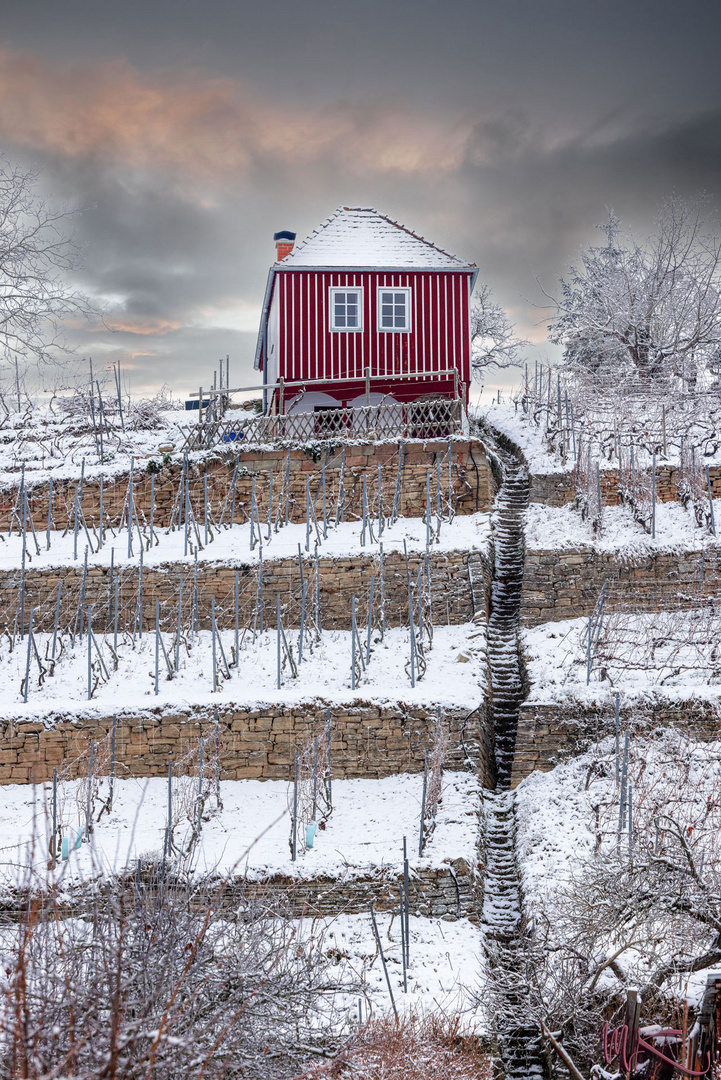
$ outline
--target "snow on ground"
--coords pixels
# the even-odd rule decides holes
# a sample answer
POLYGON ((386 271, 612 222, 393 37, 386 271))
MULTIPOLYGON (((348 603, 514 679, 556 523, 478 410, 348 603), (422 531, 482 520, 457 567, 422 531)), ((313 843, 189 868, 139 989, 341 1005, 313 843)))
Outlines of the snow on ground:
MULTIPOLYGON (((449 1015, 460 1014, 461 1028, 481 1034, 488 1029, 489 1019, 480 990, 484 961, 482 932, 478 926, 465 919, 449 922, 410 915, 409 924, 410 963, 407 976, 408 993, 403 993, 403 984, 400 925, 397 915, 383 912, 376 915, 379 933, 387 965, 395 1003, 399 1013, 410 1011, 438 1011, 449 1015)), ((324 951, 338 960, 339 968, 345 962, 349 973, 364 982, 365 993, 361 1006, 364 1020, 367 1014, 366 997, 372 1012, 391 1012, 390 998, 369 915, 340 915, 332 920, 314 920, 311 932, 324 934, 324 951)), ((343 1002, 352 1021, 358 1016, 358 1000, 355 996, 343 1002)))
MULTIPOLYGON (((526 909, 542 928, 560 925, 553 907, 558 894, 576 880, 583 880, 585 867, 595 856, 618 848, 619 790, 616 780, 615 739, 611 736, 577 757, 546 773, 534 772, 516 788, 517 858, 522 880, 526 909)), ((655 848, 658 816, 671 815, 680 822, 702 874, 706 866, 706 880, 712 885, 719 866, 719 835, 721 831, 721 742, 699 743, 670 728, 657 730, 649 737, 630 737, 628 776, 633 788, 634 844, 655 848), (702 850, 705 854, 705 863, 700 860, 702 850)), ((692 998, 706 986, 706 971, 702 971, 677 987, 692 998)), ((619 760, 621 766, 623 750, 622 733, 619 760)))
POLYGON ((44 403, 36 402, 24 407, 21 413, 11 415, 3 426, 0 441, 0 487, 18 484, 23 463, 28 484, 47 483, 49 478, 78 482, 80 460, 85 458, 85 477, 91 479, 103 475, 106 480, 129 472, 131 458, 162 458, 161 446, 179 446, 181 438, 178 425, 192 422, 193 413, 186 413, 181 407, 173 408, 167 400, 154 412, 158 426, 144 426, 139 413, 126 414, 126 432, 122 431, 117 415, 113 419, 110 431, 103 435, 103 461, 101 465, 90 419, 89 399, 86 407, 75 415, 65 414, 62 403, 58 400, 52 409, 44 403))
MULTIPOLYGON (((477 860, 480 782, 472 773, 445 772, 436 825, 421 858, 417 853, 423 778, 421 774, 400 774, 382 779, 340 779, 333 781, 333 812, 315 836, 314 846, 291 861, 290 840, 293 785, 280 781, 220 781, 222 810, 217 809, 214 793, 206 804, 211 816, 203 824, 200 841, 192 853, 192 870, 198 874, 241 874, 257 880, 277 873, 300 879, 329 875, 339 879, 382 875, 385 868, 394 879, 403 869, 403 836, 407 836, 410 871, 439 867, 460 858, 473 868, 477 860)), ((70 841, 70 857, 57 868, 58 880, 67 884, 121 872, 139 859, 161 859, 167 822, 168 788, 167 779, 115 779, 112 811, 100 813, 109 796, 109 779, 100 779, 94 794, 93 830, 90 841, 75 849, 78 832, 85 824, 88 794, 87 780, 58 781, 57 811, 59 828, 70 841)), ((0 786, 0 811, 5 837, 0 852, 0 881, 16 881, 32 863, 44 878, 52 816, 52 784, 0 786)), ((175 777, 173 800, 174 842, 181 851, 187 850, 196 809, 197 776, 175 777)))
POLYGON ((721 691, 721 660, 717 654, 721 631, 721 618, 711 610, 702 607, 697 610, 633 614, 609 612, 604 615, 598 644, 593 657, 590 680, 587 685, 587 652, 584 637, 589 624, 588 617, 541 624, 523 631, 523 643, 531 686, 531 700, 540 703, 561 702, 570 698, 588 703, 607 703, 618 689, 624 701, 660 697, 682 700, 690 696, 717 699, 721 691))
MULTIPOLYGON (((377 555, 382 542, 384 554, 403 551, 404 540, 409 552, 426 551, 426 526, 420 518, 400 518, 392 525, 386 525, 380 537, 375 524, 362 545, 361 522, 345 521, 329 528, 324 540, 322 520, 318 534, 313 528, 308 539, 305 524, 289 524, 275 532, 264 524, 261 545, 257 541, 252 551, 249 522, 219 529, 214 527, 206 545, 198 554, 198 562, 257 564, 262 550, 263 561, 297 557, 299 548, 304 559, 313 558, 317 542, 319 554, 325 557, 356 557, 360 555, 377 555)), ((133 533, 132 552, 129 558, 127 530, 114 535, 106 529, 103 548, 97 552, 98 539, 91 533, 92 546, 83 530, 79 530, 77 546, 72 532, 51 531, 49 551, 47 547, 47 535, 35 521, 39 553, 30 538, 27 545, 28 567, 37 570, 74 564, 81 566, 88 547, 88 566, 110 566, 111 555, 115 566, 139 565, 141 542, 136 528, 133 533)), ((459 550, 485 550, 490 536, 490 513, 455 516, 452 523, 442 522, 437 541, 433 539, 430 545, 431 554, 459 550)), ((153 546, 143 552, 144 567, 155 567, 176 563, 193 566, 194 554, 185 552, 184 530, 156 529, 153 546)), ((0 571, 19 569, 22 561, 22 539, 16 528, 11 537, 0 533, 0 571)), ((205 545, 205 531, 201 522, 198 527, 201 545, 205 545)), ((195 539, 191 531, 188 552, 192 551, 195 539)), ((149 532, 146 528, 145 533, 149 543, 149 532)))
MULTIPOLYGON (((280 690, 277 686, 277 634, 275 628, 265 631, 253 644, 250 635, 241 646, 239 668, 230 668, 230 679, 219 678, 219 693, 213 694, 212 657, 212 632, 203 630, 181 647, 180 671, 169 680, 162 648, 159 652, 158 695, 155 691, 156 644, 154 630, 133 642, 128 634, 118 639, 118 670, 112 662, 112 635, 93 635, 104 659, 104 669, 99 665, 96 649, 92 649, 93 679, 100 677, 91 702, 88 698, 88 639, 64 639, 64 651, 51 678, 48 674, 39 686, 37 659, 31 654, 28 702, 23 702, 22 688, 28 657, 28 636, 10 651, 8 639, 0 647, 0 716, 11 717, 19 722, 54 711, 74 711, 102 715, 120 709, 166 708, 205 703, 251 707, 259 703, 293 704, 330 696, 339 707, 355 701, 394 701, 400 698, 410 706, 432 703, 450 707, 476 707, 485 695, 485 630, 472 624, 434 628, 433 646, 425 651, 427 670, 413 688, 410 682, 410 631, 405 629, 388 629, 382 642, 377 631, 372 634, 371 657, 355 689, 351 690, 352 634, 348 631, 324 631, 322 641, 313 645, 307 639, 296 679, 283 663, 280 690)), ((43 661, 51 654, 53 634, 38 634, 33 637, 43 661)), ((229 662, 234 648, 234 631, 218 632, 229 662)), ((297 662, 298 630, 285 632, 297 662)), ((174 654, 173 635, 161 634, 169 658, 174 654)), ((365 661, 366 631, 361 628, 365 661)))
POLYGON ((536 426, 522 410, 520 406, 516 407, 512 401, 499 404, 492 402, 478 407, 477 416, 507 436, 523 451, 532 473, 547 474, 571 472, 575 464, 573 460, 568 460, 564 463, 560 456, 550 452, 544 438, 543 429, 536 426))
MULTIPOLYGON (((526 512, 526 545, 529 550, 572 550, 589 547, 601 552, 621 553, 630 559, 636 556, 645 556, 664 551, 699 550, 717 546, 719 541, 706 527, 697 525, 692 510, 687 510, 679 502, 657 503, 656 512, 656 535, 653 539, 634 518, 630 506, 604 507, 601 534, 594 534, 591 522, 583 520, 579 511, 572 505, 555 508, 532 502, 526 512)), ((715 499, 715 519, 721 522, 721 500, 715 499)))

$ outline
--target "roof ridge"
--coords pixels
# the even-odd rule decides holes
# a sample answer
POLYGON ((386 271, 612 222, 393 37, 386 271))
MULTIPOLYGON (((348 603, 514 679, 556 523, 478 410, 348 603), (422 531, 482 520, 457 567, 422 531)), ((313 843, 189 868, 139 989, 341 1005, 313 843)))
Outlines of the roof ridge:
MULTIPOLYGON (((370 223, 374 220, 399 231, 427 250, 464 269, 473 269, 474 265, 464 260, 422 236, 404 224, 379 211, 374 207, 341 205, 296 246, 290 254, 275 266, 288 265, 314 265, 310 263, 304 263, 303 255, 310 247, 311 257, 315 254, 313 247, 315 242, 323 243, 323 235, 336 221, 343 237, 342 229, 346 228, 350 238, 354 229, 353 218, 356 219, 355 229, 361 229, 355 237, 363 237, 363 220, 369 223, 367 228, 374 228, 370 223)), ((381 265, 381 262, 354 263, 349 260, 345 265, 381 265)), ((410 269, 414 264, 411 244, 409 258, 406 264, 410 269)), ((417 265, 424 266, 425 262, 421 259, 417 265)), ((392 261, 391 265, 404 265, 392 261)), ((323 265, 322 259, 315 265, 323 265)), ((353 251, 353 242, 348 247, 353 251)), ((337 242, 337 235, 331 243, 337 242)), ((382 260, 382 254, 377 257, 382 260)), ((382 232, 378 235, 382 238, 382 232)))
POLYGON ((466 262, 458 256, 448 251, 417 233, 404 224, 397 221, 382 213, 375 211, 379 216, 407 233, 416 239, 444 255, 459 262, 466 262))

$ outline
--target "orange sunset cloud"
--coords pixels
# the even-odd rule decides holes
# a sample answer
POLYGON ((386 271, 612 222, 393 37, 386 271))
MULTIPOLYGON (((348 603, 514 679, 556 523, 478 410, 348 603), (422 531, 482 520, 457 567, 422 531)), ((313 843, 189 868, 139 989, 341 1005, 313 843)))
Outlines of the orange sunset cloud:
POLYGON ((446 120, 399 105, 280 106, 257 100, 240 81, 196 72, 142 73, 121 61, 83 65, 54 63, 33 54, 0 49, 0 137, 17 145, 62 157, 103 159, 131 169, 166 169, 197 177, 238 177, 261 165, 305 165, 324 159, 349 174, 403 174, 452 171, 461 163, 467 138, 476 122, 467 118, 454 129, 446 120))

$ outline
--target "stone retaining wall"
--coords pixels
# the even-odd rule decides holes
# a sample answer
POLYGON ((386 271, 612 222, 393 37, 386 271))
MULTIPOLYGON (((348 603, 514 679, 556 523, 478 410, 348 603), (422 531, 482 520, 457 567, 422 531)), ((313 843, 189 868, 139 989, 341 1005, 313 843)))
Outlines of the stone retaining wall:
MULTIPOLYGON (((574 475, 572 471, 552 474, 532 474, 530 480, 530 501, 544 504, 553 507, 559 507, 573 502, 576 496, 574 475)), ((657 469, 657 499, 661 502, 678 501, 678 485, 681 479, 681 473, 678 467, 660 464, 657 469)), ((610 506, 618 506, 621 502, 618 491, 619 479, 618 469, 602 469, 600 474, 603 504, 610 506)), ((721 496, 721 466, 710 466, 709 473, 714 498, 721 496)))
MULTIPOLYGON (((219 910, 234 910, 258 907, 266 914, 275 910, 285 917, 335 917, 344 913, 367 913, 372 900, 376 911, 398 909, 398 890, 403 877, 390 869, 379 867, 375 874, 366 873, 356 877, 347 872, 336 878, 324 877, 301 878, 278 875, 261 879, 240 878, 224 884, 218 881, 216 891, 211 880, 203 893, 192 894, 194 904, 202 906, 204 897, 219 910)), ((432 918, 451 920, 467 917, 478 922, 483 902, 483 883, 481 871, 460 858, 436 868, 421 867, 411 871, 409 882, 409 904, 413 913, 432 918)), ((92 910, 102 899, 97 890, 68 886, 63 891, 63 896, 51 910, 61 917, 78 916, 92 910)), ((30 899, 26 890, 12 890, 0 895, 0 912, 5 919, 17 918, 27 913, 30 899)), ((113 887, 113 898, 117 903, 125 896, 132 905, 136 896, 137 878, 119 880, 113 887)), ((152 897, 157 893, 158 866, 144 867, 141 872, 141 888, 152 897)), ((166 898, 175 888, 171 872, 162 887, 166 898)), ((187 896, 187 883, 178 885, 182 896, 187 896)), ((389 861, 399 862, 394 853, 389 852, 389 861)))
POLYGON ((721 548, 709 546, 706 551, 664 552, 632 556, 598 551, 589 546, 571 550, 530 550, 526 552, 521 612, 522 622, 529 626, 588 615, 592 612, 604 582, 608 579, 613 586, 608 606, 617 610, 638 611, 662 610, 693 598, 708 591, 717 590, 721 568, 721 548))
MULTIPOLYGON (((271 705, 246 708, 218 705, 221 772, 222 779, 291 779, 296 749, 308 738, 322 731, 330 706, 332 719, 332 765, 334 777, 379 777, 422 770, 437 713, 435 707, 410 706, 404 703, 375 704, 359 701, 350 706, 314 701, 295 706, 271 705)), ((62 713, 48 716, 44 722, 8 722, 0 733, 0 784, 41 782, 52 778, 54 766, 64 779, 87 774, 89 743, 96 743, 98 761, 108 756, 112 717, 75 712, 72 716, 62 713)), ((179 758, 198 745, 201 734, 214 746, 215 726, 212 707, 201 706, 162 713, 161 709, 118 714, 116 737, 117 776, 166 776, 169 757, 179 758)), ((493 736, 484 704, 469 716, 468 710, 442 709, 442 719, 448 744, 448 769, 477 771, 483 783, 493 783, 493 736)))
MULTIPOLYGON (((155 629, 156 600, 160 602, 161 628, 171 630, 177 625, 180 579, 183 574, 183 625, 189 627, 195 605, 200 629, 211 628, 211 602, 215 599, 217 624, 221 630, 235 626, 235 582, 238 573, 239 623, 241 628, 254 619, 258 598, 258 568, 238 561, 222 563, 200 562, 197 571, 197 602, 194 606, 194 571, 192 563, 170 563, 143 569, 142 608, 144 630, 155 629)), ((487 613, 490 594, 491 566, 483 552, 433 552, 429 558, 433 624, 466 623, 474 616, 487 613)), ((380 556, 370 555, 318 559, 320 587, 320 621, 325 629, 350 629, 352 595, 358 598, 358 617, 366 620, 371 576, 375 575, 374 605, 377 617, 380 600, 380 556)), ((83 583, 82 564, 25 573, 25 629, 32 609, 34 630, 52 632, 56 618, 58 587, 62 580, 59 625, 67 628, 76 619, 83 583)), ((113 631, 115 580, 118 584, 118 631, 132 630, 138 609, 139 567, 129 566, 115 571, 112 582, 109 567, 89 567, 84 587, 84 609, 92 608, 93 627, 97 632, 113 631)), ((263 626, 276 625, 276 597, 280 593, 284 625, 298 627, 301 613, 301 577, 297 559, 264 560, 262 582, 263 626)), ((396 552, 383 556, 383 580, 387 626, 408 625, 408 580, 404 555, 396 552)), ((0 627, 19 627, 19 593, 22 579, 19 571, 0 573, 0 627)), ((311 556, 303 559, 308 611, 315 612, 315 563, 311 556)), ((425 579, 425 554, 409 554, 408 567, 414 586, 420 566, 425 579)))
MULTIPOLYGON (((280 875, 256 881, 247 879, 225 890, 229 905, 260 900, 280 907, 291 917, 326 917, 346 913, 367 913, 371 901, 377 911, 398 909, 399 886, 403 877, 380 867, 375 875, 357 877, 342 874, 339 878, 317 877, 302 879, 285 877, 280 875)), ((425 917, 453 920, 470 916, 475 922, 479 917, 483 900, 482 876, 462 859, 456 859, 446 868, 421 868, 411 871, 409 883, 409 910, 425 917)), ((389 861, 393 861, 394 853, 388 852, 389 861)))
MULTIPOLYGON (((197 519, 202 521, 206 481, 209 508, 214 521, 219 521, 225 505, 225 521, 230 521, 233 480, 235 476, 234 522, 248 520, 254 477, 256 498, 261 517, 267 520, 271 474, 273 486, 273 516, 279 511, 286 469, 289 465, 289 521, 305 521, 307 480, 317 516, 322 518, 322 465, 326 466, 326 511, 335 518, 342 459, 340 444, 330 449, 319 443, 316 452, 300 450, 235 451, 219 452, 189 466, 189 487, 192 509, 197 519)), ((431 471, 431 492, 435 504, 439 461, 442 504, 447 502, 449 494, 448 453, 451 449, 451 496, 456 513, 465 514, 490 510, 496 489, 482 441, 454 438, 448 441, 404 442, 400 489, 400 514, 415 518, 425 512, 427 472, 431 471)), ((390 514, 398 480, 399 445, 391 443, 347 444, 344 459, 344 519, 356 519, 362 512, 362 490, 364 477, 373 514, 378 504, 378 470, 380 466, 383 513, 390 514)), ((178 496, 182 464, 176 459, 163 466, 154 458, 153 463, 160 468, 152 481, 154 492, 154 525, 168 527, 178 496)), ((119 523, 127 495, 129 473, 103 483, 103 519, 106 525, 119 523)), ((55 480, 53 485, 52 516, 55 529, 66 529, 71 521, 77 482, 55 480)), ((151 478, 146 461, 138 460, 134 471, 133 500, 141 523, 149 521, 151 509, 151 478)), ((45 530, 48 516, 48 484, 34 484, 28 479, 29 505, 36 530, 45 530)), ((81 504, 89 528, 100 526, 100 481, 92 479, 83 484, 81 504)), ((8 530, 18 489, 5 487, 0 496, 0 530, 8 530)))
MULTIPOLYGON (((513 788, 534 770, 549 771, 558 764, 584 752, 596 741, 615 732, 615 707, 592 707, 579 702, 570 701, 558 704, 541 704, 526 702, 521 707, 511 782, 513 788)), ((631 724, 635 730, 644 731, 670 726, 685 730, 696 739, 707 741, 721 737, 721 709, 719 703, 691 699, 686 701, 661 701, 654 705, 621 709, 622 726, 631 724)))

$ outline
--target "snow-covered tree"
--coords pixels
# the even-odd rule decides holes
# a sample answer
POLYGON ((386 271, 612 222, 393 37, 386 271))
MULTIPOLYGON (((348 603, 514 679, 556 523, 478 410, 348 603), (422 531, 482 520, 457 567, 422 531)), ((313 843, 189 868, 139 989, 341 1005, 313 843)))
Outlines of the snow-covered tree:
POLYGON ((19 356, 28 360, 48 360, 55 350, 65 346, 62 328, 63 321, 73 317, 85 316, 89 311, 88 299, 72 287, 68 278, 78 266, 78 248, 73 242, 71 229, 73 212, 64 207, 54 208, 39 195, 37 188, 37 174, 23 170, 0 156, 0 352, 9 358, 19 356))
POLYGON ((721 354, 721 240, 715 216, 705 198, 689 203, 673 196, 663 203, 656 218, 655 230, 642 245, 632 237, 621 238, 619 221, 612 213, 603 227, 608 239, 604 246, 592 246, 582 253, 580 267, 571 266, 569 279, 562 279, 560 297, 550 297, 556 310, 549 324, 550 340, 563 346, 566 363, 575 372, 600 378, 629 376, 646 383, 666 377, 680 379, 692 390, 703 370, 717 371, 721 354))
POLYGON ((492 365, 503 368, 519 365, 519 352, 528 345, 527 341, 516 336, 515 327, 504 310, 493 300, 490 288, 483 284, 474 296, 471 305, 472 368, 478 378, 483 370, 492 365))

